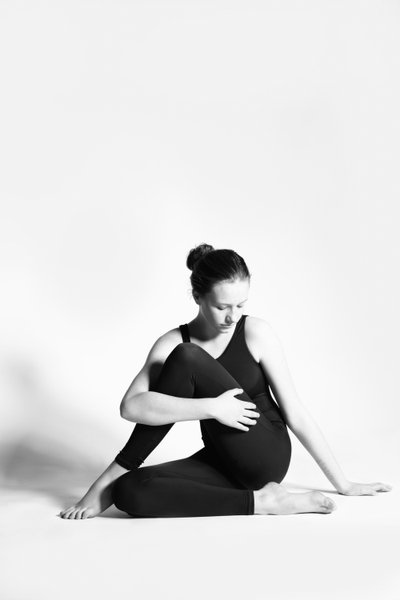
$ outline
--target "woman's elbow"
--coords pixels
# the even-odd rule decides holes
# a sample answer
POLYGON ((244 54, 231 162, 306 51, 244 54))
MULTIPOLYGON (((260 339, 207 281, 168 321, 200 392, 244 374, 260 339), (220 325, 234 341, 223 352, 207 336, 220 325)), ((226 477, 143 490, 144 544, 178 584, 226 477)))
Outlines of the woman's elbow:
POLYGON ((121 402, 120 409, 120 416, 122 419, 129 420, 128 418, 126 406, 122 403, 121 402))
POLYGON ((120 415, 123 419, 136 422, 137 415, 136 414, 135 407, 135 403, 131 401, 134 399, 130 398, 123 398, 120 405, 120 415))
POLYGON ((124 403, 122 402, 121 401, 120 408, 120 416, 122 419, 126 419, 127 418, 126 413, 126 407, 124 403))
POLYGON ((123 399, 120 406, 120 416, 124 419, 134 423, 146 424, 151 425, 159 423, 153 423, 153 416, 148 407, 147 403, 140 402, 134 397, 128 397, 123 399))

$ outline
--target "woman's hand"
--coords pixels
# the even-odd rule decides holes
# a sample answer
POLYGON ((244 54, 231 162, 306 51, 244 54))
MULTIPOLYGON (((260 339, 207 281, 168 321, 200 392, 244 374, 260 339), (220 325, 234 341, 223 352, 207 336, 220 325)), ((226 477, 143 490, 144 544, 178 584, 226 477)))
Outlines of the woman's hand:
POLYGON ((237 388, 226 391, 212 400, 212 417, 225 425, 245 431, 249 431, 249 425, 255 425, 260 414, 254 411, 254 408, 257 408, 255 403, 238 399, 234 396, 243 392, 243 389, 237 388))
POLYGON ((392 487, 387 484, 379 482, 371 483, 360 483, 348 481, 344 487, 337 490, 340 494, 352 496, 367 495, 376 495, 380 492, 384 492, 391 491, 392 487))

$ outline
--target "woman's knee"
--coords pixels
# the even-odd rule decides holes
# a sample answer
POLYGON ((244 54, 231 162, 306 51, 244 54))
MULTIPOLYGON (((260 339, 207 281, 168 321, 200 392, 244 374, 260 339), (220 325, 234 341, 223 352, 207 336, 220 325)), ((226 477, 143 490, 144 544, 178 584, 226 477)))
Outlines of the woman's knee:
POLYGON ((191 342, 181 342, 172 350, 167 358, 168 361, 177 361, 182 364, 193 364, 194 361, 198 365, 199 357, 209 356, 207 352, 199 346, 191 342))
POLYGON ((114 504, 118 509, 126 512, 131 503, 137 489, 138 479, 136 475, 136 471, 129 471, 114 481, 111 492, 111 497, 114 504))
POLYGON ((152 478, 143 476, 142 469, 137 469, 121 476, 114 482, 111 494, 114 505, 120 510, 134 516, 141 516, 146 514, 146 508, 148 504, 148 494, 152 492, 150 491, 152 478))

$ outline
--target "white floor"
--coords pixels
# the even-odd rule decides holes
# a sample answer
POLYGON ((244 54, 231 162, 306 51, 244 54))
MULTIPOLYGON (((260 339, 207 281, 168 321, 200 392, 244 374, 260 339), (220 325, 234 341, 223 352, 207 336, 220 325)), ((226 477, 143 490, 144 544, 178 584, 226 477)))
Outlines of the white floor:
POLYGON ((309 464, 302 472, 302 462, 289 471, 284 483, 295 492, 315 488, 325 490, 337 503, 338 509, 330 515, 240 516, 164 519, 132 519, 112 506, 97 518, 80 521, 62 520, 57 513, 77 500, 101 471, 96 467, 78 468, 76 464, 55 464, 14 456, 14 469, 3 473, 0 520, 1 546, 0 600, 68 600, 117 598, 214 600, 223 596, 230 599, 315 600, 400 600, 400 578, 398 574, 399 518, 399 486, 386 466, 381 478, 394 486, 393 491, 373 497, 345 497, 337 494, 309 464))

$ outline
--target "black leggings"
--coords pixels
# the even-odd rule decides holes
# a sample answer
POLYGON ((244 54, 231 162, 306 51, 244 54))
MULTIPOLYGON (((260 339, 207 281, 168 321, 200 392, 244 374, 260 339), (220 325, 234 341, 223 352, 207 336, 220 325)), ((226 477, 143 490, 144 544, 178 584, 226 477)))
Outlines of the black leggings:
MULTIPOLYGON (((260 414, 255 425, 249 425, 249 432, 224 425, 215 419, 200 420, 204 447, 189 457, 145 467, 138 467, 169 431, 173 423, 157 426, 136 424, 132 434, 126 445, 116 458, 116 462, 131 470, 115 480, 112 490, 112 498, 116 507, 134 517, 185 517, 223 515, 254 514, 254 498, 253 491, 272 481, 280 483, 288 471, 291 455, 291 442, 280 411, 272 406, 267 393, 251 398, 244 392, 236 396, 240 399, 255 403, 260 414)), ((178 344, 166 359, 154 390, 165 394, 190 398, 216 397, 229 389, 241 387, 224 366, 198 345, 186 342, 178 344)))

